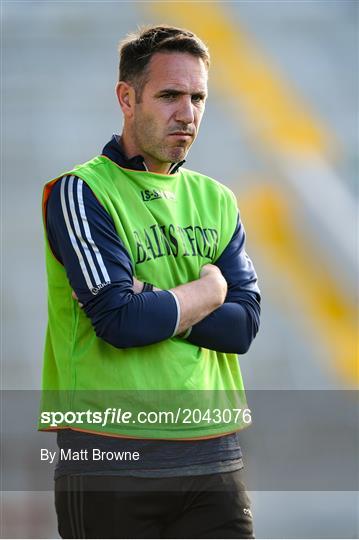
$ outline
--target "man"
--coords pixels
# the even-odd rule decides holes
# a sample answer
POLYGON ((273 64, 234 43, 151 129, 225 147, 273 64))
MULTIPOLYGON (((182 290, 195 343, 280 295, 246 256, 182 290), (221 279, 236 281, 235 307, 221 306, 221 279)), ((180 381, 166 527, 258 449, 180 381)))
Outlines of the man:
MULTIPOLYGON (((46 253, 49 293, 49 325, 45 353, 43 383, 46 390, 65 391, 65 408, 85 411, 88 405, 97 411, 112 410, 111 391, 130 392, 132 412, 148 404, 167 410, 173 402, 191 406, 209 394, 220 392, 244 392, 236 353, 246 353, 259 327, 260 298, 255 271, 244 249, 244 233, 233 194, 223 185, 203 175, 183 168, 184 159, 197 134, 205 107, 209 61, 208 49, 194 34, 186 30, 163 26, 145 29, 129 36, 120 47, 120 73, 116 91, 124 119, 122 136, 115 135, 96 158, 67 172, 46 185, 44 193, 44 217, 47 234, 46 253), (146 402, 147 390, 152 397, 146 402)), ((129 422, 94 424, 88 419, 76 424, 64 423, 58 433, 58 444, 63 456, 80 456, 81 451, 103 450, 105 457, 118 451, 137 452, 142 458, 131 462, 102 459, 59 459, 56 472, 56 507, 61 537, 127 538, 253 538, 250 504, 241 478, 242 460, 237 434, 244 422, 214 418, 195 420, 189 407, 187 414, 194 421, 180 421, 173 425, 129 422)))

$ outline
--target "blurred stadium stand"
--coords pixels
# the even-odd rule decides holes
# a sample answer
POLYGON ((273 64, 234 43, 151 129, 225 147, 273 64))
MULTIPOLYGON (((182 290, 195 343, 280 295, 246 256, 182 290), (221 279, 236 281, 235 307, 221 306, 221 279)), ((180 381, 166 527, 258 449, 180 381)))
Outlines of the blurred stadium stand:
MULTIPOLYGON (((357 205, 358 139, 358 5, 356 1, 310 2, 249 2, 187 3, 73 2, 8 2, 2 4, 2 92, 3 298, 2 387, 8 389, 35 389, 40 387, 43 343, 46 323, 46 298, 41 216, 41 185, 70 166, 95 156, 114 132, 121 132, 121 116, 113 91, 117 75, 117 41, 141 23, 168 23, 191 28, 209 43, 213 65, 210 75, 210 95, 199 138, 188 156, 187 165, 227 184, 236 193, 247 233, 248 251, 255 263, 263 295, 262 329, 249 353, 240 361, 247 389, 338 389, 358 387, 357 205)), ((357 500, 352 492, 311 493, 253 492, 257 537, 355 538, 358 532, 357 500)), ((45 493, 4 493, 3 536, 11 538, 57 537, 52 497, 45 493)), ((347 429, 357 429, 356 418, 347 429)))

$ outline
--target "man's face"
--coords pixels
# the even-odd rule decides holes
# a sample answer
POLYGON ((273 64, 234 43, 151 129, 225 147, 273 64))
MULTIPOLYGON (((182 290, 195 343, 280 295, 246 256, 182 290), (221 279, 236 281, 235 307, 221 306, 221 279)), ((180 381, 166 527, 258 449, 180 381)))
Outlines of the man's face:
POLYGON ((202 59, 186 53, 157 53, 151 58, 146 75, 146 82, 142 92, 141 101, 135 104, 132 128, 132 134, 140 153, 155 163, 169 163, 181 161, 186 155, 197 134, 204 110, 207 93, 207 70, 202 59))

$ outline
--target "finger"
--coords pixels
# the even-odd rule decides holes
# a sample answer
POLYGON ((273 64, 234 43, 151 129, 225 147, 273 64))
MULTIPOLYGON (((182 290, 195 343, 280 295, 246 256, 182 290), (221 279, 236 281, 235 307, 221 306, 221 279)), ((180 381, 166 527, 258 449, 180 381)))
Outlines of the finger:
POLYGON ((72 291, 72 295, 73 299, 77 301, 80 308, 84 307, 82 306, 84 305, 80 302, 79 301, 77 296, 75 292, 76 291, 72 291))

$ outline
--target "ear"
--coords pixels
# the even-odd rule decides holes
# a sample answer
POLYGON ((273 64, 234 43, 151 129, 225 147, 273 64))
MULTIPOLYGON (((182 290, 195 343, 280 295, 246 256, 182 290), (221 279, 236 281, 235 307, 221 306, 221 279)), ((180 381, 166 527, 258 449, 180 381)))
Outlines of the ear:
POLYGON ((135 90, 132 86, 127 83, 123 81, 119 81, 116 85, 115 91, 121 108, 125 117, 130 118, 134 115, 135 100, 135 90))

